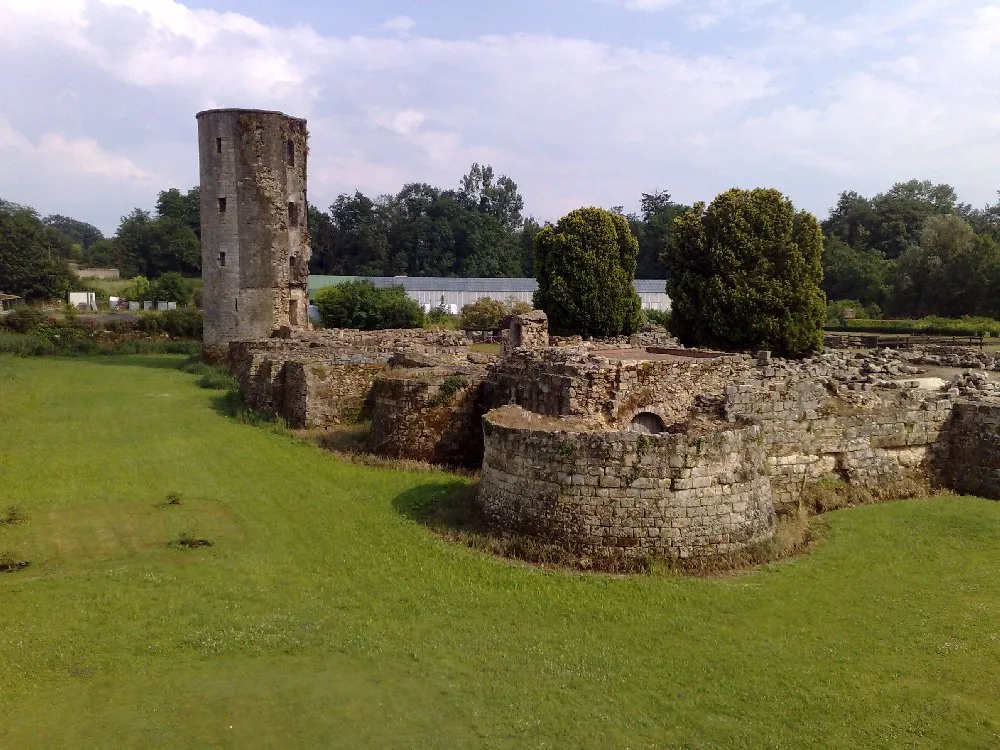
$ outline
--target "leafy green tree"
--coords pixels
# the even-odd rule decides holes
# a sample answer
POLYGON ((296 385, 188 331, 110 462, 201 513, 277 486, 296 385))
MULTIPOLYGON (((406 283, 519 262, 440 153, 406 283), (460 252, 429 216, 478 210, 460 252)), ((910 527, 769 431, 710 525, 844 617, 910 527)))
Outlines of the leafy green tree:
POLYGON ((520 253, 520 276, 528 278, 534 278, 534 244, 535 238, 542 227, 533 216, 529 216, 524 222, 522 227, 517 236, 520 253))
POLYGON ((504 231, 513 233, 523 224, 522 215, 524 202, 515 182, 506 175, 496 178, 492 166, 473 163, 469 172, 461 179, 461 192, 476 210, 494 217, 504 231))
POLYGON ((42 220, 45 225, 52 228, 61 234, 70 245, 74 244, 79 245, 83 252, 87 251, 92 245, 105 239, 103 233, 91 224, 61 215, 49 215, 42 220))
POLYGON ((660 259, 669 242, 673 232, 674 220, 687 210, 687 206, 673 202, 668 191, 656 191, 652 193, 643 193, 640 200, 641 210, 640 216, 632 215, 628 217, 631 228, 639 243, 636 273, 637 278, 651 279, 662 278, 663 270, 660 259))
POLYGON ((828 236, 824 244, 823 257, 824 279, 821 287, 829 300, 856 300, 865 305, 873 304, 883 307, 891 294, 896 277, 896 263, 883 257, 880 252, 866 249, 854 249, 838 236, 828 236))
POLYGON ((551 330, 560 335, 570 334, 605 337, 634 333, 641 323, 641 304, 633 285, 638 245, 624 216, 599 208, 582 208, 569 213, 554 226, 548 225, 540 230, 535 239, 535 268, 538 284, 534 305, 547 313, 551 330))
POLYGON ((953 213, 956 206, 956 196, 953 188, 945 184, 936 185, 928 181, 915 180, 897 183, 885 193, 877 195, 870 201, 876 221, 871 234, 872 246, 883 253, 886 258, 897 258, 909 247, 919 242, 922 229, 928 218, 953 213))
POLYGON ((1000 266, 1000 248, 991 237, 978 236, 967 222, 957 215, 933 216, 925 222, 919 244, 909 247, 899 260, 899 281, 893 302, 894 312, 917 317, 936 315, 950 317, 978 314, 988 314, 996 309, 993 292, 996 288, 997 270, 1000 266))
POLYGON ((131 279, 128 285, 120 292, 120 296, 129 301, 153 301, 153 285, 145 276, 137 275, 131 279))
POLYGON ((40 300, 66 297, 74 278, 53 241, 52 233, 42 223, 37 213, 33 209, 0 200, 0 291, 21 296, 28 300, 40 300))
POLYGON ((173 271, 188 275, 195 275, 200 272, 200 244, 193 230, 181 220, 169 217, 153 219, 148 212, 137 208, 122 219, 115 237, 115 253, 118 267, 124 275, 142 274, 150 278, 156 278, 165 273, 173 271))
POLYGON ((501 301, 489 298, 481 298, 474 302, 463 306, 461 313, 461 325, 464 330, 473 331, 491 331, 499 329, 502 319, 511 312, 508 306, 501 301))
POLYGON ((424 315, 419 304, 407 296, 402 286, 395 286, 385 289, 376 288, 370 281, 358 280, 324 288, 317 292, 315 300, 323 326, 330 328, 350 328, 368 330, 399 328, 416 328, 422 326, 424 315))
POLYGON ((200 187, 192 187, 185 195, 175 187, 159 193, 156 205, 156 214, 158 219, 171 219, 186 226, 200 239, 200 187))
POLYGON ((190 303, 193 292, 191 284, 177 272, 169 272, 164 274, 153 284, 151 292, 154 298, 160 301, 175 302, 179 305, 186 305, 190 303))
POLYGON ((115 246, 113 240, 109 239, 101 239, 87 247, 84 251, 82 261, 90 267, 110 268, 115 266, 115 246))
POLYGON ((672 301, 671 331, 686 345, 710 346, 730 350, 767 348, 782 356, 800 357, 820 349, 827 304, 821 290, 823 235, 815 218, 805 210, 796 212, 790 200, 774 189, 731 190, 718 195, 707 208, 699 202, 676 221, 673 241, 663 257, 668 276, 667 291, 672 301))

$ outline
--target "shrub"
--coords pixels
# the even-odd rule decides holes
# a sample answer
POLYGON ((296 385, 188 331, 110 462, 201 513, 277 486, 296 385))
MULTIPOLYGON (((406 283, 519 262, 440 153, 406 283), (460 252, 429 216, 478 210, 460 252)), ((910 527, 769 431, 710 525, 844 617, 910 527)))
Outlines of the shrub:
POLYGON ((461 327, 468 331, 493 331, 499 329, 503 319, 511 313, 511 309, 501 301, 488 298, 481 298, 474 302, 466 305, 462 308, 461 317, 461 327))
POLYGON ((179 305, 186 305, 190 302, 192 295, 192 288, 189 282, 177 272, 170 272, 162 275, 152 286, 150 291, 152 298, 162 301, 175 302, 179 305))
POLYGON ((24 357, 49 355, 56 353, 56 348, 52 341, 44 337, 28 334, 5 331, 0 331, 0 353, 11 354, 24 357))
POLYGON ((534 298, 535 307, 546 311, 552 332, 559 335, 612 336, 635 333, 641 322, 641 304, 633 285, 638 249, 638 243, 624 217, 599 208, 582 208, 574 211, 562 218, 555 226, 549 225, 540 230, 535 239, 535 269, 539 286, 534 298))
POLYGON ((408 297, 402 285, 382 289, 376 288, 370 281, 358 280, 324 288, 317 293, 315 300, 323 326, 330 328, 352 328, 366 330, 373 330, 397 328, 419 328, 423 324, 424 314, 419 304, 408 297))
POLYGON ((646 318, 649 323, 660 326, 670 331, 671 321, 671 314, 669 311, 655 310, 645 310, 644 313, 646 318))
POLYGON ((45 321, 45 317, 40 310, 34 307, 22 305, 11 312, 0 320, 5 328, 18 333, 28 333, 29 331, 45 321))
POLYGON ((203 332, 203 315, 201 310, 191 307, 185 307, 173 310, 169 310, 162 313, 162 330, 174 338, 180 338, 201 339, 203 332))
POLYGON ((796 212, 791 202, 775 189, 731 190, 719 195, 707 208, 700 202, 676 219, 672 241, 662 258, 667 271, 667 290, 673 303, 671 329, 685 345, 714 347, 730 350, 769 349, 781 356, 800 357, 822 348, 822 329, 826 316, 826 303, 821 289, 823 236, 815 217, 804 211, 796 212))

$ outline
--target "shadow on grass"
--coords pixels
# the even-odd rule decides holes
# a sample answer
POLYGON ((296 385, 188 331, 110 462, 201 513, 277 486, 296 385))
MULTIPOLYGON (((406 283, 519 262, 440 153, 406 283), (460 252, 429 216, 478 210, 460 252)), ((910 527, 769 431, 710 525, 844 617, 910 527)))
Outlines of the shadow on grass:
POLYGON ((647 557, 607 555, 593 555, 573 544, 557 543, 527 535, 497 528, 484 516, 475 500, 479 485, 457 478, 452 481, 442 481, 425 484, 402 493, 393 500, 393 507, 402 515, 422 525, 444 540, 481 552, 509 560, 550 568, 618 574, 639 574, 651 572, 654 568, 653 561, 647 557))

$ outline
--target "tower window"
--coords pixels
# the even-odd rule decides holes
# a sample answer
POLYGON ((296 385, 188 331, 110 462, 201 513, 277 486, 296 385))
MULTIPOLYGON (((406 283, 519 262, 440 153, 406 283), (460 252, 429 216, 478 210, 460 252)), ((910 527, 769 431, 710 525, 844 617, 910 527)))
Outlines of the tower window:
POLYGON ((226 211, 227 199, 224 197, 219 197, 218 200, 218 208, 220 213, 225 213, 226 211))
POLYGON ((219 255, 219 265, 223 268, 226 264, 226 253, 224 252, 220 252, 219 255))
POLYGON ((294 201, 288 203, 288 220, 290 225, 298 225, 298 205, 294 201))
POLYGON ((286 160, 288 166, 295 166, 295 145, 293 140, 287 140, 286 145, 286 160))
POLYGON ((222 153, 222 140, 221 136, 216 138, 216 143, 217 153, 220 154, 222 153))
POLYGON ((235 311, 238 312, 239 308, 238 303, 238 297, 236 298, 234 298, 235 307, 235 311))

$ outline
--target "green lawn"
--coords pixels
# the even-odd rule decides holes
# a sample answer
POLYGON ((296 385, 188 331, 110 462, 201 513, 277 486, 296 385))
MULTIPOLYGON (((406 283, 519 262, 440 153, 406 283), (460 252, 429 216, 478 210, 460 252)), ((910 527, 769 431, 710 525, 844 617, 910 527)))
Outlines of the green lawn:
POLYGON ((179 357, 92 360, 0 358, 0 508, 17 504, 27 522, 0 528, 0 552, 33 562, 21 572, 0 573, 0 747, 726 747, 998 747, 1000 736, 1000 504, 976 499, 940 498, 838 512, 825 518, 827 538, 811 555, 748 574, 717 579, 656 576, 621 578, 563 574, 505 563, 441 541, 412 519, 412 508, 452 492, 462 480, 436 473, 405 473, 341 463, 284 435, 234 422, 212 408, 220 394, 195 387, 196 378, 178 371, 179 357), (182 549, 167 544, 186 532, 215 542, 210 549, 182 549), (161 505, 169 493, 180 493, 181 506, 161 505))

